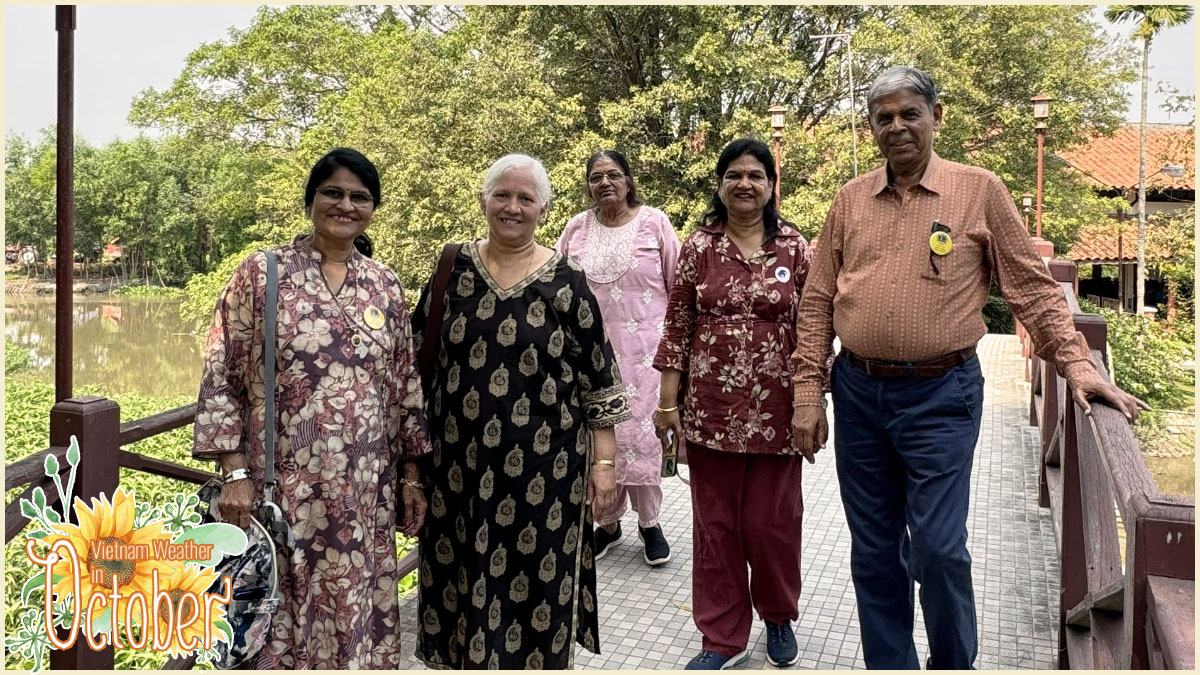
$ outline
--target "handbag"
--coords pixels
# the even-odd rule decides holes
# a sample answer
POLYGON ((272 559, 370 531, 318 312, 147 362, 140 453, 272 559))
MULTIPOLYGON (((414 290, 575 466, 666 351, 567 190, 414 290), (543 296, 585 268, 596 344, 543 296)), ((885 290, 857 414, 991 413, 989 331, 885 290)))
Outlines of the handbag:
POLYGON ((429 302, 422 342, 418 355, 418 369, 421 376, 423 392, 430 396, 436 365, 436 347, 440 341, 440 332, 444 312, 445 298, 455 259, 461 250, 463 244, 446 244, 443 249, 429 293, 429 302))
MULTIPOLYGON (((287 550, 294 548, 293 534, 281 510, 274 500, 277 483, 274 464, 275 438, 275 364, 278 285, 277 257, 274 251, 265 251, 267 262, 264 322, 265 427, 264 432, 264 494, 253 506, 247 548, 241 555, 228 557, 216 566, 217 580, 209 592, 218 593, 222 590, 224 576, 231 579, 231 598, 226 611, 226 618, 231 630, 231 639, 213 645, 218 657, 211 662, 217 669, 232 669, 246 665, 264 647, 270 632, 271 620, 281 601, 279 591, 280 543, 286 543, 287 550)), ((209 506, 208 520, 216 520, 216 507, 223 482, 213 479, 201 488, 199 495, 209 506)))

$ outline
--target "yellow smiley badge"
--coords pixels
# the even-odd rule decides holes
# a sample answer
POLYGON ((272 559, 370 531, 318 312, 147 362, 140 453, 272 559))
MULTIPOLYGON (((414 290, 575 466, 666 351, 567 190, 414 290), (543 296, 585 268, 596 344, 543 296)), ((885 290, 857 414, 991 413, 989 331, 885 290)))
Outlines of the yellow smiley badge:
POLYGON ((385 317, 383 312, 376 306, 369 306, 364 313, 364 320, 368 327, 374 330, 382 328, 385 323, 385 317))
POLYGON ((938 231, 931 234, 929 241, 930 248, 934 254, 941 256, 947 255, 951 251, 953 243, 949 234, 945 232, 938 231))

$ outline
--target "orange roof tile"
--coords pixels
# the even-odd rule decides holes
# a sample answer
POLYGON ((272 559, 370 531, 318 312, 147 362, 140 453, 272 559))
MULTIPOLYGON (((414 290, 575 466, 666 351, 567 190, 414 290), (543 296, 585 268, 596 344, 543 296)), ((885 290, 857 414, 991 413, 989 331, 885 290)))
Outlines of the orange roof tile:
MULTIPOLYGON (((1079 232, 1079 239, 1071 248, 1067 254, 1066 258, 1076 263, 1115 264, 1119 261, 1129 263, 1136 262, 1137 248, 1137 220, 1126 221, 1122 231, 1120 222, 1114 220, 1106 223, 1084 226, 1079 232), (1118 259, 1118 249, 1121 254, 1118 259)), ((1174 253, 1148 233, 1147 242, 1147 260, 1153 262, 1167 260, 1174 257, 1174 253)))
MULTIPOLYGON (((1120 127, 1112 137, 1095 137, 1081 146, 1056 154, 1082 173, 1089 183, 1097 187, 1113 189, 1136 189, 1138 184, 1139 124, 1127 124, 1120 127)), ((1163 124, 1147 124, 1147 188, 1194 190, 1195 176, 1195 146, 1187 125, 1163 124), (1157 171, 1166 163, 1184 166, 1184 175, 1177 179, 1157 171)))

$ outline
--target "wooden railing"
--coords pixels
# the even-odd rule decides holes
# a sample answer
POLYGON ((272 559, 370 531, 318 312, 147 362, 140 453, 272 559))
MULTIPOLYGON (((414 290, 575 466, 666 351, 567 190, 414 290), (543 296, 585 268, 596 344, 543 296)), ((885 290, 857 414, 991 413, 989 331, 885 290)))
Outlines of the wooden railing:
MULTIPOLYGON (((172 462, 125 450, 123 446, 190 425, 195 417, 196 403, 121 424, 119 406, 109 399, 91 396, 66 399, 55 405, 50 412, 50 446, 5 466, 5 491, 24 486, 25 490, 5 506, 5 545, 11 542, 29 523, 20 513, 19 500, 30 497, 37 486, 43 487, 48 505, 57 504, 58 490, 48 489, 53 483, 44 473, 45 456, 54 454, 65 472, 70 469, 64 458, 71 436, 75 436, 79 445, 83 469, 79 473, 70 499, 81 498, 86 502, 102 493, 111 497, 119 484, 119 468, 128 468, 199 485, 218 475, 172 462)), ((87 648, 83 640, 68 650, 51 650, 50 669, 113 669, 112 647, 97 652, 87 648)), ((418 552, 415 547, 399 561, 399 577, 403 578, 419 566, 418 552)), ((196 661, 194 656, 183 659, 171 659, 162 668, 169 670, 191 668, 196 661)))
MULTIPOLYGON (((1040 429, 1041 451, 1039 504, 1051 510, 1060 562, 1059 667, 1064 669, 1159 668, 1194 670, 1194 594, 1195 560, 1194 500, 1162 494, 1149 473, 1127 419, 1104 403, 1092 402, 1089 417, 1074 403, 1068 382, 1034 354, 1026 331, 1019 326, 1031 384, 1030 423, 1040 429)), ((1075 294, 1075 265, 1050 261, 1050 271, 1063 290, 1079 330, 1088 342, 1096 369, 1109 381, 1106 325, 1102 317, 1081 313, 1075 294)))

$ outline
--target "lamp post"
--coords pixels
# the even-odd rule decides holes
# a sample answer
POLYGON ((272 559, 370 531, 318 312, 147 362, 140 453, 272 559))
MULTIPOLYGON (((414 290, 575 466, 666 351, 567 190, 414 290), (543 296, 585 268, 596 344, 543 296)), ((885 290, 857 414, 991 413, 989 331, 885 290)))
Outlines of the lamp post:
POLYGON ((855 103, 855 95, 853 75, 853 60, 851 46, 851 35, 847 33, 833 34, 809 35, 810 39, 819 40, 831 39, 843 41, 846 47, 847 55, 848 84, 850 103, 850 115, 852 131, 853 176, 858 177, 856 120, 857 110, 855 103))
POLYGON ((1022 211, 1024 215, 1024 221, 1026 232, 1029 228, 1029 215, 1032 209, 1033 195, 1024 192, 1021 197, 1022 211))
POLYGON ((775 189, 776 205, 779 206, 781 202, 781 153, 782 131, 785 125, 786 114, 788 110, 786 106, 780 105, 773 105, 768 110, 771 120, 771 125, 773 129, 773 136, 775 143, 775 164, 776 174, 775 189))
POLYGON ((1033 113, 1037 135, 1037 172, 1036 195, 1036 213, 1035 217, 1036 231, 1036 239, 1041 240, 1042 236, 1043 173, 1044 137, 1049 115, 1049 103, 1054 99, 1043 93, 1032 97, 1033 113))

